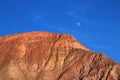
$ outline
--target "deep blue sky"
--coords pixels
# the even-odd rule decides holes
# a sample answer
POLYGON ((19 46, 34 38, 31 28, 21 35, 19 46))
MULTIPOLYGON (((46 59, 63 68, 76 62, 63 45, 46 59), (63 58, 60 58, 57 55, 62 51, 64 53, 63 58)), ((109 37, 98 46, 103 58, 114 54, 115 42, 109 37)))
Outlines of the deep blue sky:
POLYGON ((120 0, 0 0, 0 36, 8 35, 9 34, 25 32, 34 31, 45 31, 61 33, 68 33, 72 35, 83 44, 93 51, 102 52, 106 54, 106 55, 114 60, 119 63, 120 63, 120 0))

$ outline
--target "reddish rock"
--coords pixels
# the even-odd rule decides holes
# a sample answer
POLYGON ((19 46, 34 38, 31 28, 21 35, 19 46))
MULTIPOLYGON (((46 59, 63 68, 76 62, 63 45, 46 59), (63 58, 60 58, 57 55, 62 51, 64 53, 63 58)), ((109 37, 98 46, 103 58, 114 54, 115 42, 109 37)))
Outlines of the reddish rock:
POLYGON ((101 53, 93 52, 81 44, 73 37, 67 34, 59 34, 44 32, 30 32, 32 33, 28 33, 16 34, 3 37, 0 37, 0 80, 120 80, 120 65, 119 65, 111 59, 109 58, 105 55, 101 53))

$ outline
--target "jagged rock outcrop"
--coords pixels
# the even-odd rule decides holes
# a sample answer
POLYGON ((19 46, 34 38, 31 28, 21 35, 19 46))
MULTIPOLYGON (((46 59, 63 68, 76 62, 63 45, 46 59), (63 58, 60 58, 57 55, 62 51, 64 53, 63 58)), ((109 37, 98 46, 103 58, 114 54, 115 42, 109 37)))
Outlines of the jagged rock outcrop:
POLYGON ((111 59, 101 53, 93 52, 81 44, 71 36, 67 34, 59 34, 44 32, 32 32, 30 33, 26 33, 10 35, 11 36, 0 37, 0 80, 120 80, 120 65, 119 65, 111 59))

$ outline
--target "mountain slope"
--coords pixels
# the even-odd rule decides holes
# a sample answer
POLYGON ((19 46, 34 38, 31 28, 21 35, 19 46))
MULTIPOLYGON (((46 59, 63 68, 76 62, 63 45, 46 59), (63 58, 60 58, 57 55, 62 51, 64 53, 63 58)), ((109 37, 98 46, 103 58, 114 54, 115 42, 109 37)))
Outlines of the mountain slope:
POLYGON ((3 37, 0 37, 0 80, 120 80, 120 67, 117 63, 110 59, 102 53, 97 53, 93 52, 81 44, 73 37, 67 34, 59 34, 44 32, 30 32, 28 33, 16 34, 3 37))

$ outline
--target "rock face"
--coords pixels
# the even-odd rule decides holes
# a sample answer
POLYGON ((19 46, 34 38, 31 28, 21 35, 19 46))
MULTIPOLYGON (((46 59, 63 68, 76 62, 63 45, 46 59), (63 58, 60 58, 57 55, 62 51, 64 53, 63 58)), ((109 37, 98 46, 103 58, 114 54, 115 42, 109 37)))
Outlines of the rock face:
POLYGON ((26 33, 18 34, 2 37, 0 37, 0 80, 120 80, 120 67, 117 63, 110 59, 108 57, 101 53, 97 53, 93 52, 81 44, 75 39, 71 36, 67 34, 59 34, 44 32, 33 32, 29 33, 26 33))

